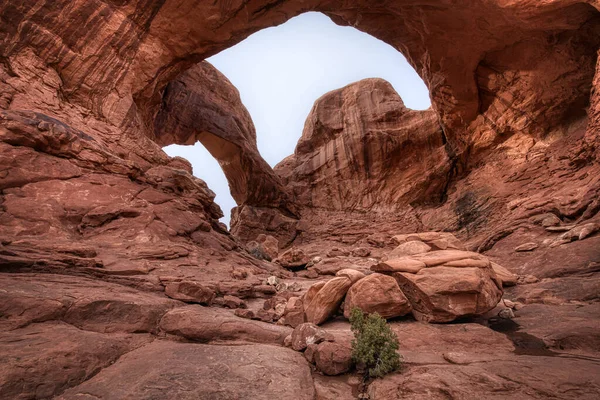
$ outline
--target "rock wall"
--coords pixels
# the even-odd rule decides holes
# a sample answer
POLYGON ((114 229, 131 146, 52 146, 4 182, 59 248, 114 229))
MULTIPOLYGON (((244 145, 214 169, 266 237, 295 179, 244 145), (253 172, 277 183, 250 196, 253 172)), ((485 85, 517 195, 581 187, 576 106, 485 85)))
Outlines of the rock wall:
MULTIPOLYGON (((5 110, 38 112, 88 135, 117 157, 135 164, 142 172, 170 162, 158 145, 200 137, 226 167, 233 192, 240 206, 234 216, 234 231, 244 239, 253 239, 254 233, 283 231, 287 242, 298 236, 297 206, 345 210, 394 210, 402 204, 430 204, 448 198, 455 212, 439 217, 421 209, 410 217, 431 228, 462 227, 471 217, 469 213, 494 196, 480 195, 491 188, 485 184, 522 163, 514 162, 514 151, 530 159, 527 149, 535 147, 536 154, 559 140, 575 141, 585 121, 600 38, 599 2, 570 0, 532 1, 479 0, 465 5, 443 0, 428 7, 417 1, 379 3, 374 13, 370 1, 279 1, 270 3, 254 0, 237 3, 222 2, 201 4, 190 0, 91 1, 87 2, 26 0, 20 3, 8 2, 0 4, 0 60, 2 95, 0 106, 5 110), (304 11, 326 12, 336 23, 351 25, 389 43, 403 53, 429 86, 433 105, 423 129, 428 132, 436 114, 443 136, 434 134, 420 165, 404 165, 394 156, 394 171, 403 169, 411 184, 383 186, 400 176, 381 171, 381 177, 376 177, 380 161, 374 149, 384 145, 386 154, 401 145, 365 131, 365 142, 358 144, 361 129, 328 142, 330 147, 346 140, 362 154, 349 147, 332 153, 333 158, 351 161, 343 177, 352 181, 351 189, 319 183, 329 194, 306 194, 305 185, 324 181, 347 167, 315 170, 318 165, 327 165, 322 154, 301 144, 293 162, 312 159, 301 167, 290 164, 283 175, 296 198, 291 198, 256 152, 249 121, 240 104, 223 108, 222 100, 236 97, 229 87, 215 83, 213 97, 192 87, 191 80, 220 81, 216 72, 202 76, 198 62, 265 27, 277 25, 304 11), (494 152, 501 148, 514 150, 506 161, 495 164, 495 172, 486 171, 486 180, 469 188, 459 181, 497 157, 494 152), (179 100, 185 104, 221 101, 221 110, 207 112, 191 125, 189 115, 169 111, 179 100), (222 118, 224 113, 236 113, 240 126, 222 118), (359 171, 362 164, 370 167, 369 171, 359 171), (254 223, 257 229, 246 229, 254 223)), ((398 126, 414 123, 416 113, 398 113, 398 126)), ((503 206, 488 206, 483 214, 498 215, 503 206)), ((327 120, 324 110, 316 119, 327 120)), ((305 143, 314 139, 307 133, 305 143)), ((410 147, 405 139, 401 147, 410 147)))
POLYGON ((296 201, 304 207, 343 211, 392 211, 404 208, 412 202, 431 203, 439 202, 449 176, 451 161, 445 149, 445 137, 435 112, 431 110, 423 111, 413 111, 406 108, 399 96, 388 82, 378 79, 366 79, 331 92, 317 100, 307 119, 304 130, 293 155, 281 162, 275 169, 294 194, 296 201))
POLYGON ((586 144, 591 154, 595 151, 596 156, 596 160, 600 160, 600 146, 598 143, 600 140, 600 50, 598 54, 599 55, 596 67, 596 71, 592 89, 589 111, 589 123, 586 134, 586 144))

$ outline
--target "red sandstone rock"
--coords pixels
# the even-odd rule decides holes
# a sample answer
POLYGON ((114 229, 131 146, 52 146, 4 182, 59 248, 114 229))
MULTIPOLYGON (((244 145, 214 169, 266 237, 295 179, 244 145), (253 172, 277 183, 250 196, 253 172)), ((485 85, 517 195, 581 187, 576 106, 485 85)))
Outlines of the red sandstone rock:
POLYGON ((393 277, 381 274, 374 273, 353 284, 346 296, 344 306, 344 316, 349 319, 351 311, 355 307, 366 313, 377 313, 382 317, 387 319, 402 316, 411 312, 411 305, 393 277))
POLYGON ((344 269, 337 271, 335 275, 339 277, 346 277, 350 279, 353 285, 357 282, 365 277, 365 274, 357 270, 351 269, 344 269))
POLYGON ((317 369, 325 375, 339 375, 348 372, 352 366, 352 351, 350 343, 347 341, 340 342, 337 341, 333 342, 324 342, 318 345, 314 351, 314 362, 317 369))
POLYGON ((174 299, 192 303, 197 303, 205 305, 210 305, 214 299, 216 295, 214 291, 204 286, 197 282, 173 282, 175 283, 170 283, 165 286, 165 294, 174 299))
POLYGON ((251 254, 260 259, 271 261, 277 258, 279 251, 278 240, 275 238, 269 235, 260 234, 255 241, 248 242, 246 246, 247 249, 251 254))
POLYGON ((323 329, 312 323, 303 323, 295 328, 292 334, 292 349, 298 351, 302 351, 306 349, 306 347, 312 344, 318 344, 324 341, 333 341, 333 336, 323 329))
POLYGON ((282 267, 290 269, 296 269, 305 267, 309 263, 310 259, 304 252, 305 251, 295 248, 291 248, 285 252, 276 260, 282 267))
POLYGON ((294 328, 305 322, 305 317, 303 303, 302 299, 298 297, 291 297, 288 301, 285 306, 284 316, 284 320, 285 324, 294 328))
MULTIPOLYGON (((597 297, 598 236, 588 227, 598 223, 600 110, 599 2, 579 0, 458 2, 441 0, 433 6, 410 0, 404 2, 382 1, 372 13, 372 1, 322 2, 287 0, 266 5, 262 2, 124 1, 25 1, 0 4, 0 267, 3 272, 33 273, 31 283, 46 282, 39 273, 86 275, 82 292, 109 283, 129 294, 115 299, 89 297, 69 321, 82 329, 114 331, 151 331, 166 304, 146 297, 148 291, 162 297, 164 275, 208 284, 224 293, 248 297, 266 294, 253 285, 228 284, 232 267, 242 265, 269 276, 279 269, 241 253, 218 220, 222 215, 208 186, 192 176, 189 164, 166 156, 154 140, 154 120, 175 90, 166 90, 170 81, 192 77, 198 61, 236 43, 258 29, 279 24, 305 10, 324 11, 338 23, 363 30, 400 49, 428 85, 433 103, 432 111, 408 112, 384 82, 365 81, 325 96, 316 106, 297 154, 278 167, 295 198, 280 195, 285 191, 253 151, 244 131, 248 126, 232 91, 221 79, 205 81, 207 87, 226 91, 204 93, 193 80, 183 98, 187 110, 177 109, 166 120, 202 112, 202 121, 189 121, 209 129, 199 135, 214 151, 218 144, 233 152, 216 154, 237 168, 244 161, 250 164, 228 175, 247 202, 236 209, 232 220, 233 232, 246 242, 265 232, 278 238, 282 247, 331 241, 352 246, 368 243, 381 258, 392 235, 421 229, 450 230, 466 240, 469 248, 487 252, 512 273, 531 277, 527 284, 513 287, 515 296, 528 302, 552 302, 544 320, 563 319, 559 304, 594 301, 597 297), (220 107, 201 110, 194 103, 187 95, 214 96, 220 107), (551 213, 560 221, 554 230, 540 228, 530 218, 551 213), (547 243, 534 252, 515 255, 514 246, 531 241, 547 243), (340 120, 340 110, 356 117, 356 123, 340 120), (333 192, 306 190, 308 181, 333 192), (378 90, 348 93, 369 85, 378 90), (302 220, 289 208, 301 206, 302 220), (333 176, 339 172, 348 191, 333 176)), ((503 346, 494 339, 486 343, 495 360, 463 366, 477 357, 450 355, 373 384, 372 397, 490 397, 522 397, 523 392, 569 398, 599 398, 595 365, 586 359, 511 356, 500 361, 494 351, 503 346)), ((244 355, 271 366, 273 351, 236 353, 198 372, 198 360, 182 366, 184 356, 204 361, 217 351, 196 353, 192 343, 178 350, 151 348, 102 371, 75 392, 98 397, 165 397, 165 393, 210 397, 214 394, 194 391, 234 384, 225 397, 313 397, 305 368, 267 376, 270 382, 283 380, 282 393, 265 391, 265 375, 225 380, 244 355), (140 368, 169 359, 165 368, 182 376, 149 393, 136 391, 134 383, 161 381, 165 370, 140 368), (290 383, 287 377, 301 373, 306 386, 290 383), (235 386, 240 381, 257 381, 259 389, 235 386), (208 373, 219 375, 202 385, 208 373)), ((130 348, 110 349, 94 336, 102 351, 86 362, 89 345, 63 345, 65 338, 85 344, 86 331, 55 330, 36 321, 60 318, 72 291, 59 294, 43 285, 52 296, 24 296, 8 287, 3 307, 9 329, 29 323, 45 338, 30 355, 20 344, 29 337, 22 329, 12 330, 0 353, 27 358, 22 365, 35 367, 33 385, 10 389, 6 397, 52 397, 68 386, 78 383, 130 348), (66 358, 56 357, 49 346, 56 344, 66 358), (77 372, 64 372, 72 364, 77 372)), ((588 336, 576 335, 564 324, 555 324, 557 343, 594 352, 588 336)), ((421 349, 448 345, 468 326, 460 323, 449 335, 430 335, 421 349)), ((469 344, 495 337, 490 330, 469 336, 469 344)), ((575 326, 595 312, 586 305, 570 326, 575 326)), ((450 261, 457 267, 484 264, 475 258, 450 261)), ((420 340, 413 327, 402 343, 420 340)))
POLYGON ((317 325, 321 324, 331 317, 339 308, 348 290, 352 284, 351 279, 344 277, 338 277, 332 279, 326 283, 311 297, 307 297, 303 300, 304 304, 308 304, 305 309, 306 320, 317 325))
POLYGON ((104 334, 82 330, 62 322, 46 322, 0 333, 0 345, 3 361, 0 366, 0 397, 6 399, 29 398, 52 398, 70 387, 75 386, 93 377, 100 369, 108 367, 118 360, 122 355, 148 343, 149 338, 131 334, 104 334))
POLYGON ((260 343, 282 344, 286 336, 292 332, 290 328, 240 318, 227 311, 199 306, 187 306, 175 309, 165 314, 160 323, 161 329, 168 333, 178 335, 193 340, 204 342, 231 340, 260 343))
POLYGON ((464 316, 470 316, 483 314, 495 307, 502 295, 502 291, 492 277, 493 271, 487 269, 467 267, 455 268, 443 266, 423 269, 416 274, 404 273, 395 273, 394 275, 403 293, 409 300, 413 308, 412 313, 419 321, 434 322, 449 322, 464 316))
POLYGON ((90 380, 64 393, 59 399, 66 400, 92 396, 99 399, 120 398, 142 398, 146 397, 165 398, 234 398, 309 400, 314 399, 314 389, 308 365, 301 354, 282 347, 263 345, 219 346, 202 344, 156 341, 151 344, 128 354, 116 364, 103 370, 90 380))
POLYGON ((315 103, 294 154, 280 163, 275 169, 303 206, 332 209, 394 210, 410 201, 423 200, 425 196, 436 196, 442 189, 443 176, 448 172, 449 165, 438 120, 433 111, 409 111, 389 83, 379 79, 368 79, 326 94, 315 103), (429 157, 418 157, 418 151, 426 152, 429 157), (325 156, 339 161, 333 163, 325 156), (346 185, 348 181, 354 182, 352 186, 346 185))

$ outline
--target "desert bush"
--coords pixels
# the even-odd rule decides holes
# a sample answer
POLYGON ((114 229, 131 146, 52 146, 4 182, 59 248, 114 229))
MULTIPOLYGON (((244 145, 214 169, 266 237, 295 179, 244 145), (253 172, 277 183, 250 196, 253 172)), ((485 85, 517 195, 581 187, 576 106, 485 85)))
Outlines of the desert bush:
POLYGON ((386 320, 376 313, 365 315, 360 309, 356 307, 352 309, 350 318, 351 328, 355 337, 352 342, 352 360, 360 367, 364 367, 365 371, 365 380, 372 378, 381 377, 398 369, 401 364, 401 359, 397 351, 399 347, 397 336, 391 329, 386 320))

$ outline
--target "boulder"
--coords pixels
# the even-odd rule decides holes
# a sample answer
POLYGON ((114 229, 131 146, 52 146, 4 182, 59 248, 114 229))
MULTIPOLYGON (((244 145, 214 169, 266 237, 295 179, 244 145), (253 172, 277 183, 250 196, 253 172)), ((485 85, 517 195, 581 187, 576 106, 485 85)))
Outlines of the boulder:
POLYGON ((117 361, 125 354, 151 341, 150 336, 119 333, 106 334, 87 331, 62 322, 47 322, 43 323, 33 323, 23 328, 0 332, 0 399, 47 399, 54 398, 66 389, 77 385, 91 378, 99 371, 110 366, 117 361))
POLYGON ((501 282, 503 286, 513 286, 517 284, 518 279, 518 275, 514 274, 504 267, 496 263, 492 262, 491 261, 491 265, 496 275, 501 282))
POLYGON ((414 240, 403 243, 398 246, 391 252, 386 256, 390 259, 413 255, 417 254, 426 253, 433 249, 432 247, 421 241, 417 240, 414 240))
POLYGON ((318 325, 324 322, 332 316, 338 309, 352 283, 351 279, 344 277, 336 277, 326 283, 314 296, 305 310, 306 320, 318 325))
POLYGON ((386 272, 399 272, 416 273, 427 266, 424 262, 408 257, 403 257, 401 258, 389 259, 389 260, 382 262, 371 267, 372 271, 385 273, 386 272))
POLYGON ((374 273, 362 279, 350 287, 346 296, 344 308, 344 316, 349 319, 352 308, 356 307, 367 313, 377 313, 384 318, 388 319, 405 315, 411 312, 412 307, 405 295, 401 291, 395 278, 390 276, 377 273, 374 273))
POLYGON ((165 287, 165 293, 168 297, 190 303, 197 303, 206 305, 210 305, 214 299, 216 294, 213 290, 197 282, 174 282, 172 283, 168 283, 165 287))
POLYGON ((339 270, 336 274, 337 277, 345 277, 349 278, 352 282, 352 284, 353 284, 365 277, 365 274, 357 270, 351 269, 341 269, 343 270, 339 270))
POLYGON ((417 320, 428 322, 449 322, 465 316, 481 315, 494 308, 502 296, 503 292, 496 281, 496 277, 492 269, 467 267, 463 268, 445 267, 434 267, 420 270, 417 274, 403 273, 393 273, 402 291, 409 300, 413 308, 413 314, 417 320))
POLYGON ((423 254, 412 256, 412 259, 423 262, 428 267, 432 267, 439 266, 451 263, 458 267, 464 266, 469 267, 474 266, 489 267, 490 263, 488 258, 481 254, 473 252, 458 250, 437 250, 439 251, 434 251, 423 254))
POLYGON ((295 328, 292 334, 292 341, 291 348, 298 351, 304 351, 309 344, 318 344, 324 341, 333 341, 333 336, 325 330, 312 323, 303 323, 295 328))
POLYGON ((303 297, 303 307, 305 311, 308 307, 310 303, 321 289, 324 287, 327 282, 325 281, 319 281, 311 286, 307 291, 303 297))
POLYGON ((294 328, 305 322, 305 317, 302 298, 297 297, 291 297, 288 301, 285 307, 284 316, 284 320, 285 324, 294 328))
POLYGON ((225 295, 222 300, 223 302, 223 306, 232 309, 243 308, 247 308, 247 305, 245 301, 237 297, 229 295, 225 295))
POLYGON ((246 246, 247 251, 255 257, 262 260, 271 261, 277 258, 279 251, 279 241, 274 237, 269 235, 259 234, 255 241, 248 242, 246 246))
POLYGON ((445 250, 449 249, 462 250, 466 250, 463 244, 453 234, 446 232, 419 232, 421 233, 416 233, 397 235, 392 238, 392 241, 400 245, 406 243, 413 241, 419 241, 424 243, 436 250, 445 250))
POLYGON ((203 342, 222 341, 240 341, 281 345, 287 335, 291 333, 290 328, 252 320, 239 317, 226 310, 204 307, 196 305, 191 305, 172 310, 164 315, 160 323, 161 329, 167 333, 180 336, 190 340, 203 342))
POLYGON ((283 267, 289 269, 300 269, 305 267, 311 260, 301 249, 291 248, 282 254, 276 261, 283 267))
POLYGON ((529 242, 520 245, 515 248, 515 251, 518 252, 527 252, 535 250, 537 247, 538 249, 538 244, 533 242, 529 242))
POLYGON ((352 250, 352 255, 356 257, 367 257, 371 254, 371 250, 369 248, 365 247, 359 247, 352 250))
POLYGON ((314 362, 317 369, 325 375, 339 375, 348 372, 352 366, 352 350, 350 342, 345 340, 337 342, 324 342, 319 344, 314 350, 314 362))

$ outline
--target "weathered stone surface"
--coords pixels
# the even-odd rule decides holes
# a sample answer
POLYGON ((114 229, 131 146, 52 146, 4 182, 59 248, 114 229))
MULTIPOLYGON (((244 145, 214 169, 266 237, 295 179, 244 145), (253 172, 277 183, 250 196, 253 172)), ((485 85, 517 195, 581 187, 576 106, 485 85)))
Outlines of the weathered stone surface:
POLYGON ((348 290, 352 284, 352 282, 349 278, 343 277, 338 277, 332 279, 323 285, 316 293, 312 299, 308 298, 305 299, 305 305, 308 299, 308 305, 305 309, 306 320, 317 325, 321 324, 331 317, 339 308, 348 290))
POLYGON ((250 115, 242 103, 237 90, 223 75, 206 61, 193 66, 168 84, 163 95, 160 108, 154 120, 154 140, 162 146, 172 144, 193 144, 199 140, 220 164, 228 180, 232 196, 238 205, 247 204, 254 206, 286 207, 288 199, 279 179, 260 155, 256 146, 256 133, 250 115))
POLYGON ((296 269, 305 267, 310 261, 310 257, 304 253, 301 249, 292 248, 281 254, 277 261, 282 267, 290 269, 296 269))
POLYGON ((313 374, 313 379, 315 387, 316 396, 316 400, 328 400, 332 399, 343 400, 354 400, 357 398, 353 393, 353 388, 358 385, 357 379, 350 378, 342 380, 337 377, 331 377, 320 374, 313 374))
POLYGON ((344 316, 349 319, 351 311, 355 307, 360 309, 366 313, 377 313, 384 318, 388 319, 405 315, 410 313, 412 308, 408 300, 401 290, 396 281, 393 277, 381 274, 374 273, 353 284, 346 295, 344 306, 344 316))
POLYGON ((314 352, 314 362, 317 369, 326 375, 339 375, 348 372, 352 366, 352 351, 350 341, 336 341, 334 342, 324 342, 317 345, 314 352))
POLYGON ((431 250, 431 246, 428 245, 421 241, 415 240, 411 241, 408 241, 401 244, 397 247, 391 252, 387 255, 388 259, 398 258, 408 256, 425 253, 431 250))
POLYGON ((149 338, 141 335, 123 334, 103 334, 81 330, 62 322, 48 322, 39 324, 32 324, 22 328, 0 333, 0 398, 11 399, 51 398, 95 375, 99 369, 110 366, 124 354, 148 342, 149 338))
POLYGON ((238 317, 227 311, 199 306, 187 306, 172 310, 163 317, 160 324, 161 329, 168 333, 181 336, 189 339, 204 342, 235 341, 274 344, 283 344, 285 337, 291 333, 291 328, 260 322, 238 317))
POLYGON ((391 239, 400 245, 415 241, 420 241, 432 247, 436 250, 445 250, 449 249, 462 250, 466 250, 462 242, 451 233, 447 232, 419 232, 408 234, 396 235, 391 239))
POLYGON ((312 323, 303 323, 295 328, 292 334, 292 349, 296 351, 302 351, 306 349, 306 347, 312 344, 318 344, 324 341, 333 341, 333 336, 323 329, 312 323))
POLYGON ((515 249, 516 252, 523 252, 532 251, 539 247, 537 243, 529 242, 530 243, 525 243, 518 246, 515 249))
POLYGON ((243 398, 266 399, 312 400, 314 396, 314 389, 308 365, 301 354, 282 347, 265 345, 217 346, 201 344, 177 343, 165 341, 156 341, 151 344, 128 354, 120 359, 118 363, 101 371, 97 376, 66 392, 59 398, 65 400, 93 397, 97 399, 156 398, 202 399, 206 398, 223 399, 239 399, 243 398))
POLYGON ((357 270, 351 269, 343 269, 338 271, 335 275, 338 277, 346 277, 350 279, 352 283, 353 284, 354 284, 360 280, 365 277, 365 274, 357 270))
POLYGON ((246 246, 249 253, 257 258, 266 260, 271 261, 277 258, 279 251, 278 240, 272 236, 263 234, 259 234, 255 241, 248 242, 246 246))
POLYGON ((423 200, 425 196, 436 196, 442 189, 443 177, 449 170, 448 156, 445 151, 439 122, 433 111, 412 111, 406 108, 398 95, 389 83, 380 79, 366 79, 326 94, 317 100, 307 120, 304 130, 293 155, 282 161, 275 169, 300 204, 311 207, 337 210, 354 209, 390 211, 401 207, 411 201, 423 200), (420 151, 427 152, 428 157, 418 157, 420 151), (354 182, 350 187, 348 181, 354 182))
POLYGON ((404 273, 395 273, 394 276, 397 280, 402 291, 409 300, 413 308, 413 315, 419 320, 429 322, 449 322, 463 316, 477 315, 485 313, 495 307, 502 295, 502 291, 490 275, 490 271, 480 268, 467 268, 433 267, 423 269, 416 274, 404 273))
MULTIPOLYGON (((592 302, 598 299, 598 216, 600 192, 600 123, 599 4, 597 0, 489 1, 461 2, 383 1, 374 6, 365 0, 249 2, 145 1, 25 1, 0 4, 0 266, 3 272, 36 272, 80 275, 134 289, 132 297, 163 290, 163 276, 196 280, 242 298, 268 295, 253 282, 230 282, 232 266, 249 268, 251 275, 272 275, 281 270, 241 253, 218 220, 222 214, 205 184, 191 175, 190 165, 180 159, 169 159, 154 140, 155 118, 176 90, 167 83, 189 77, 199 61, 236 43, 257 30, 282 23, 304 11, 324 11, 339 24, 357 27, 400 49, 428 85, 433 105, 431 111, 406 111, 396 94, 383 81, 367 80, 330 93, 318 101, 296 153, 277 168, 284 178, 273 177, 249 149, 253 140, 242 137, 247 127, 234 91, 220 79, 209 78, 206 87, 221 88, 202 111, 186 95, 210 96, 193 81, 182 95, 187 109, 177 108, 165 120, 182 122, 192 113, 203 117, 193 123, 209 147, 224 144, 220 158, 242 167, 228 177, 241 177, 234 185, 247 201, 234 211, 231 230, 245 243, 262 233, 279 238, 281 247, 330 241, 352 248, 369 243, 376 259, 383 256, 390 237, 398 233, 419 230, 450 230, 465 239, 470 249, 493 253, 494 260, 526 278, 511 291, 525 303, 542 302, 555 307, 572 302, 592 302), (552 213, 557 217, 546 230, 530 221, 532 216, 552 213), (514 253, 515 246, 531 241, 541 244, 534 252, 514 253), (281 198, 276 179, 284 179, 290 199, 281 198), (302 219, 290 208, 300 206, 302 219)), ((598 398, 594 366, 587 361, 555 357, 530 363, 514 361, 494 373, 492 364, 451 367, 440 365, 415 372, 412 385, 397 385, 389 396, 402 392, 403 396, 490 397, 544 396, 598 398), (438 374, 437 369, 465 367, 467 373, 438 374)), ((96 308, 74 316, 83 329, 148 331, 157 313, 115 311, 109 298, 106 315, 96 308), (141 323, 133 317, 155 315, 141 323)), ((14 291, 8 292, 8 324, 56 318, 63 310, 63 302, 41 298, 32 307, 10 308, 14 291)), ((485 260, 470 257, 443 261, 457 270, 485 264, 485 260)), ((433 249, 451 250, 442 239, 433 249)))
POLYGON ((369 388, 370 399, 426 399, 465 398, 517 399, 555 397, 569 399, 592 399, 600 395, 600 384, 596 373, 597 367, 590 364, 590 360, 564 359, 557 357, 523 356, 516 360, 496 360, 468 365, 436 365, 418 366, 374 382, 369 388))
POLYGON ((401 272, 416 273, 422 269, 427 267, 425 263, 419 260, 414 259, 409 257, 404 257, 402 258, 391 259, 380 263, 371 267, 372 271, 385 273, 386 272, 401 272))
POLYGON ((58 320, 66 322, 80 329, 104 333, 115 332, 155 332, 162 316, 172 308, 182 304, 158 294, 141 292, 124 286, 81 277, 50 274, 11 274, 1 273, 0 278, 0 312, 2 316, 0 323, 0 331, 23 327, 31 323, 58 320))
POLYGON ((302 298, 296 297, 291 297, 285 305, 284 318, 285 325, 292 326, 290 327, 295 328, 301 324, 305 323, 305 316, 303 302, 302 298))
POLYGON ((303 297, 303 305, 305 312, 308 307, 319 291, 324 287, 327 282, 325 281, 320 281, 313 284, 312 284, 303 297))
POLYGON ((513 286, 517 284, 518 279, 518 275, 514 274, 504 267, 496 263, 491 262, 492 269, 498 278, 502 283, 503 286, 513 286))
POLYGON ((174 299, 192 303, 197 303, 205 305, 210 305, 217 294, 212 289, 208 288, 197 282, 191 282, 187 281, 185 282, 178 282, 170 283, 165 286, 165 294, 174 299))

